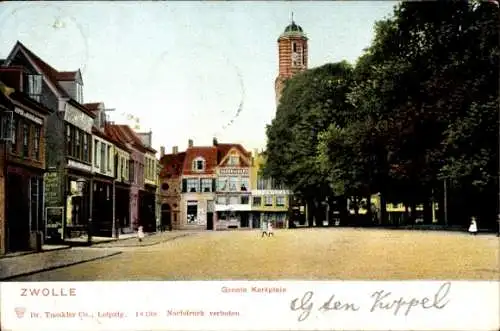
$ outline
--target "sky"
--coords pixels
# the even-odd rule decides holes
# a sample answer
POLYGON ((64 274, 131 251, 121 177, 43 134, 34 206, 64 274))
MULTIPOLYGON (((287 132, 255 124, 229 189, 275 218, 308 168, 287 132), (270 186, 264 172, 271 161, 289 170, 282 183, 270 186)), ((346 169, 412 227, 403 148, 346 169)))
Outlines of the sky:
POLYGON ((273 119, 276 111, 274 83, 278 70, 277 39, 289 23, 293 12, 295 22, 303 28, 309 39, 309 68, 344 60, 354 63, 374 37, 374 23, 391 15, 396 2, 384 1, 275 1, 237 2, 223 1, 79 2, 8 2, 0 4, 0 58, 5 58, 18 40, 59 71, 81 70, 84 84, 84 102, 104 102, 111 120, 120 124, 128 124, 143 132, 151 130, 153 134, 153 147, 165 146, 168 154, 174 145, 183 151, 187 146, 189 138, 198 146, 210 145, 214 136, 222 143, 241 143, 249 150, 266 148, 265 128, 273 119))

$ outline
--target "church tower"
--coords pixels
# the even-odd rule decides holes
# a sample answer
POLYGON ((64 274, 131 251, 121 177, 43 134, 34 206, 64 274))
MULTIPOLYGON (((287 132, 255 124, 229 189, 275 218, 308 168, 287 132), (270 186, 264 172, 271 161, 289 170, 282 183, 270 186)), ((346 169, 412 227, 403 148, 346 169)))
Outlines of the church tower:
POLYGON ((291 23, 285 28, 283 33, 279 36, 278 41, 279 71, 275 83, 276 105, 278 105, 284 85, 285 81, 297 73, 306 70, 308 66, 308 39, 302 28, 294 22, 292 13, 291 23))

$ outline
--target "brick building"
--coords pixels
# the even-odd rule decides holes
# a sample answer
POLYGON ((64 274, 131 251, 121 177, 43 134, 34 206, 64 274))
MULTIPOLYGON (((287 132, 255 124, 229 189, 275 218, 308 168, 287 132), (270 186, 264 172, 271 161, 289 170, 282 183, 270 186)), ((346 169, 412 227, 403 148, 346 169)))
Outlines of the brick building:
POLYGON ((278 50, 279 70, 275 82, 275 87, 276 103, 278 106, 285 81, 297 73, 307 70, 308 66, 308 39, 302 28, 298 25, 292 19, 291 23, 287 26, 282 34, 278 37, 278 50))
POLYGON ((161 170, 160 174, 161 200, 161 209, 160 222, 163 229, 181 229, 181 194, 182 172, 186 152, 179 153, 177 146, 173 146, 171 154, 165 154, 164 146, 161 148, 160 155, 160 164, 161 170))
POLYGON ((0 254, 9 251, 20 251, 40 248, 45 227, 43 220, 43 176, 46 168, 45 159, 45 129, 47 117, 51 111, 39 102, 40 85, 28 84, 23 84, 23 80, 29 82, 34 79, 26 69, 21 67, 12 68, 0 67, 0 84, 4 86, 0 95, 0 111, 2 115, 2 135, 4 139, 0 143, 0 180, 2 188, 0 192, 0 254), (3 80, 12 87, 6 89, 3 80))
POLYGON ((216 178, 217 156, 217 148, 214 146, 193 146, 193 141, 189 140, 183 165, 182 177, 181 214, 181 222, 180 227, 186 229, 202 228, 203 229, 213 229, 214 225, 214 213, 216 178))

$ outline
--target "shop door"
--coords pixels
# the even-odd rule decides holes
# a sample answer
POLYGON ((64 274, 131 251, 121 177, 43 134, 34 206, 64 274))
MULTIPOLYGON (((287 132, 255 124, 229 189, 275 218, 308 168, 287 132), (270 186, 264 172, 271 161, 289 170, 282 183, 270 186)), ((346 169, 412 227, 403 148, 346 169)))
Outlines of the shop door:
POLYGON ((28 196, 28 188, 22 176, 15 174, 10 174, 7 176, 6 195, 7 236, 7 249, 10 251, 18 251, 29 250, 29 241, 30 233, 29 216, 30 206, 28 196))

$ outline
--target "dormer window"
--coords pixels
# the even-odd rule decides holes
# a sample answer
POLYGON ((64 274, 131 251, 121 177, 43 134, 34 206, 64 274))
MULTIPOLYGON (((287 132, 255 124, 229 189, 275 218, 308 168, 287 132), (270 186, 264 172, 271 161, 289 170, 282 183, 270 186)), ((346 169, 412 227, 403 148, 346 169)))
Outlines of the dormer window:
POLYGON ((42 76, 37 74, 31 74, 29 75, 28 76, 28 95, 33 99, 39 102, 40 102, 42 91, 42 76))
POLYGON ((194 160, 193 159, 192 167, 193 171, 203 171, 205 168, 205 161, 203 158, 199 157, 194 160))
POLYGON ((236 166, 239 165, 239 156, 237 155, 232 155, 229 157, 228 164, 228 165, 232 166, 236 166))

